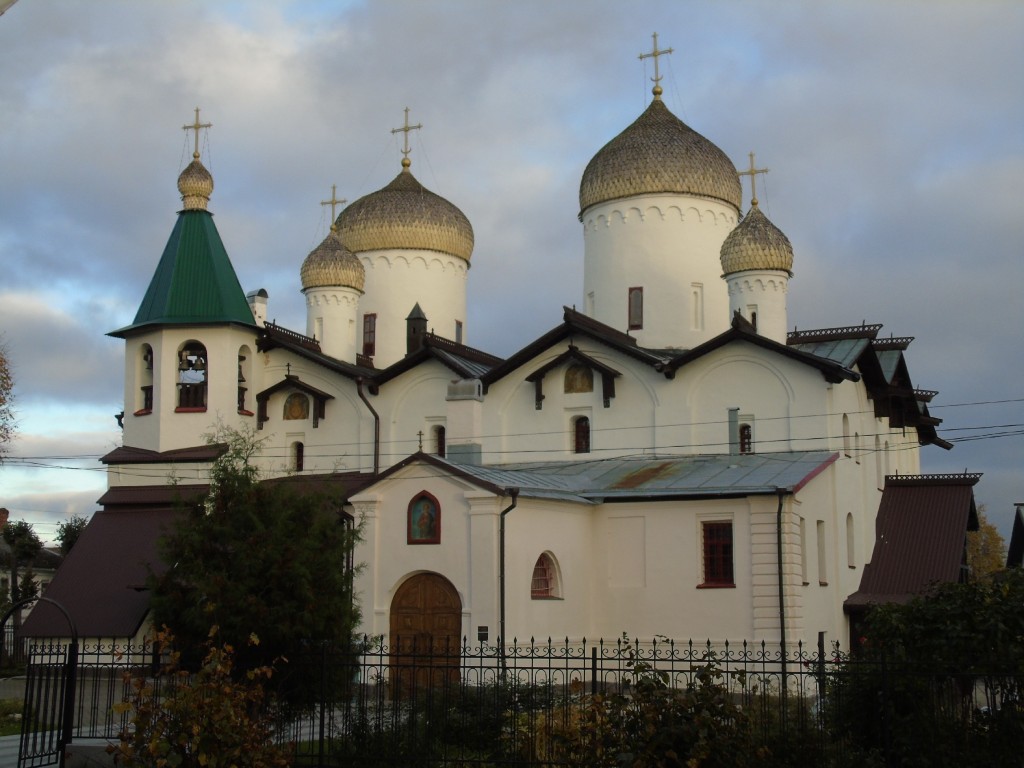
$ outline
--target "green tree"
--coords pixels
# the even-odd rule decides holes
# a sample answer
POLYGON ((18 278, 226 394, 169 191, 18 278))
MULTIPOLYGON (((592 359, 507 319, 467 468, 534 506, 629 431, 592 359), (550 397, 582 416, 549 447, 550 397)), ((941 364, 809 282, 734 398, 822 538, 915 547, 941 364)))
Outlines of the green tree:
POLYGON ((9 359, 9 353, 5 344, 0 343, 0 463, 7 453, 9 444, 13 440, 15 429, 15 421, 13 407, 13 386, 14 382, 9 359))
MULTIPOLYGON (((219 627, 219 638, 236 649, 235 668, 242 672, 271 665, 277 658, 302 657, 304 650, 325 642, 342 649, 350 643, 359 615, 353 596, 352 552, 360 531, 343 511, 341 499, 306 492, 294 483, 261 482, 253 461, 261 446, 251 432, 221 430, 210 442, 226 444, 227 450, 212 468, 210 492, 203 505, 183 511, 172 531, 161 540, 163 561, 173 565, 163 575, 150 577, 153 616, 156 626, 168 626, 183 650, 202 647, 212 625, 219 627), (260 637, 259 645, 247 644, 251 634, 260 637)), ((298 690, 304 684, 299 675, 288 676, 298 690)), ((195 665, 197 658, 185 656, 184 661, 195 665)))
POLYGON ((61 553, 64 557, 68 555, 87 525, 89 521, 87 517, 77 514, 73 514, 69 519, 58 524, 56 539, 59 544, 61 553))
MULTIPOLYGON (((9 549, 10 585, 12 603, 16 603, 24 597, 21 592, 20 569, 24 566, 30 568, 42 547, 42 543, 32 525, 23 521, 8 521, 3 527, 2 536, 9 549)), ((17 610, 13 617, 15 630, 21 627, 21 611, 17 610)))
POLYGON ((1009 568, 984 581, 937 585, 930 593, 905 604, 876 605, 866 616, 861 647, 834 676, 829 698, 838 738, 852 748, 887 755, 891 765, 1020 765, 1019 745, 1024 743, 1024 649, 1024 571, 1009 568))
POLYGON ((1007 554, 1005 542, 998 530, 987 518, 985 512, 985 504, 978 507, 979 531, 971 531, 967 533, 967 558, 972 580, 986 580, 991 578, 1005 567, 1007 554))

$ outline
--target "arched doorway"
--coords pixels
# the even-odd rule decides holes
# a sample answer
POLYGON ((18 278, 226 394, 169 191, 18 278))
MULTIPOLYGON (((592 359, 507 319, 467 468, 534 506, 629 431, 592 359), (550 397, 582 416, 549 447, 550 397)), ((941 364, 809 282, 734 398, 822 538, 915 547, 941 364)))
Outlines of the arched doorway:
POLYGON ((397 591, 391 603, 389 632, 391 675, 395 692, 407 692, 414 687, 435 685, 458 680, 461 642, 461 600, 457 591, 450 581, 437 573, 422 573, 408 579, 397 591))

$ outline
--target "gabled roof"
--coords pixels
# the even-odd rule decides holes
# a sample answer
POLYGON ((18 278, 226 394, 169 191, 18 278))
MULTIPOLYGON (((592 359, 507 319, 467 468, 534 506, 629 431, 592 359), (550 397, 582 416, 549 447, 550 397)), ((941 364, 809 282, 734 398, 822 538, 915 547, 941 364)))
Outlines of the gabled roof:
POLYGON ((121 337, 143 327, 158 325, 189 325, 234 323, 255 327, 253 315, 210 213, 204 210, 181 211, 134 320, 129 326, 110 332, 110 336, 121 337))
POLYGON ((859 589, 846 600, 844 606, 847 613, 863 610, 873 603, 903 603, 926 592, 933 583, 961 581, 964 573, 966 532, 979 529, 973 489, 981 474, 965 474, 954 475, 887 476, 877 517, 875 543, 870 562, 864 568, 859 589))
POLYGON ((733 318, 730 329, 688 351, 676 355, 659 368, 669 378, 673 378, 679 368, 725 346, 740 341, 757 346, 818 370, 828 382, 837 383, 845 380, 856 381, 861 377, 848 367, 833 360, 782 344, 758 334, 750 323, 737 313, 733 318))
POLYGON ((638 346, 635 338, 604 324, 568 307, 563 307, 563 322, 485 373, 480 378, 486 391, 489 386, 517 369, 550 348, 568 339, 572 340, 576 337, 586 337, 654 368, 667 360, 668 356, 638 346))
MULTIPOLYGON (((103 511, 95 513, 47 588, 46 596, 67 607, 81 637, 130 638, 139 630, 149 608, 149 595, 143 588, 151 568, 158 574, 165 569, 158 552, 158 541, 163 531, 171 526, 177 513, 172 510, 103 511)), ((22 628, 22 635, 40 637, 66 637, 70 632, 65 618, 57 609, 41 601, 27 617, 22 628)))
POLYGON ((375 392, 379 386, 430 360, 436 360, 448 368, 460 378, 469 379, 481 378, 487 371, 502 363, 502 358, 490 354, 431 333, 426 333, 420 338, 421 348, 407 355, 390 366, 374 373, 370 392, 375 392))
POLYGON ((457 464, 430 454, 416 453, 383 472, 376 481, 383 481, 413 463, 423 463, 498 495, 505 495, 514 487, 522 498, 542 498, 586 504, 647 500, 730 498, 796 493, 837 459, 838 454, 822 451, 761 454, 675 456, 622 458, 587 462, 543 462, 486 466, 457 464))
POLYGON ((875 417, 888 419, 891 428, 915 427, 921 444, 933 444, 948 450, 953 445, 938 437, 935 428, 942 420, 930 415, 927 404, 937 392, 915 389, 912 384, 904 354, 914 337, 877 338, 882 324, 791 332, 787 338, 788 346, 806 353, 831 359, 848 367, 856 366, 861 374, 870 399, 873 403, 875 417))

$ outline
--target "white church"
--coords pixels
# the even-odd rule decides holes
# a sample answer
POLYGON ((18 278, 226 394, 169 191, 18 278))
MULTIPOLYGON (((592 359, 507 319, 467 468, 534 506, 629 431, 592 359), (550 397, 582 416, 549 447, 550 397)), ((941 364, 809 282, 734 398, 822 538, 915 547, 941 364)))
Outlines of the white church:
MULTIPOLYGON (((268 291, 243 289, 209 210, 214 183, 199 154, 199 112, 195 117, 196 153, 178 179, 182 208, 133 322, 109 334, 125 341, 123 445, 104 457, 110 484, 92 521, 47 595, 70 606, 84 636, 137 638, 147 631, 146 598, 141 553, 156 563, 156 540, 182 494, 202 494, 218 449, 202 440, 218 424, 255 431, 264 441, 263 474, 339 488, 364 531, 357 588, 366 633, 442 640, 655 637, 784 642, 849 641, 851 620, 874 600, 903 599, 932 580, 963 577, 965 531, 976 523, 972 487, 979 476, 922 476, 920 453, 924 446, 952 447, 938 436, 928 405, 935 392, 914 388, 905 354, 911 340, 868 325, 787 332, 787 294, 796 267, 790 241, 759 209, 755 191, 744 211, 741 177, 757 178, 754 156, 742 174, 721 149, 673 115, 662 100, 656 68, 652 102, 635 121, 595 153, 580 181, 578 216, 583 234, 582 310, 563 308, 560 323, 504 360, 467 345, 468 278, 476 239, 471 224, 455 204, 424 188, 413 174, 407 138, 397 177, 341 210, 325 240, 296 269, 308 311, 305 329, 288 329, 267 321, 268 291)), ((33 634, 57 634, 41 609, 25 629, 33 634)))

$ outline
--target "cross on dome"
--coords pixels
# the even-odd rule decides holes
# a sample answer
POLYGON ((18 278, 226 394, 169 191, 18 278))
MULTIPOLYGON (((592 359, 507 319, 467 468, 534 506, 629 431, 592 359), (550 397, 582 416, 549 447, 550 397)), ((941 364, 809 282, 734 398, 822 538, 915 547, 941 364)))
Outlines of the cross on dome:
POLYGON ((332 231, 336 229, 336 206, 347 202, 347 199, 338 199, 336 196, 336 184, 332 184, 332 194, 331 199, 324 201, 320 201, 322 206, 331 205, 331 223, 330 228, 332 231))
POLYGON ((658 50, 657 33, 652 33, 653 43, 653 50, 649 53, 641 53, 638 58, 642 61, 647 58, 654 58, 654 77, 650 79, 656 84, 652 90, 655 99, 660 99, 663 90, 660 85, 660 81, 662 77, 659 73, 659 67, 658 60, 659 56, 673 53, 673 48, 658 50))
POLYGON ((392 129, 390 133, 394 134, 400 132, 404 133, 404 146, 402 151, 403 157, 401 164, 404 169, 410 168, 411 162, 408 157, 411 151, 409 145, 409 133, 413 130, 422 129, 422 124, 409 125, 409 113, 410 109, 407 106, 404 110, 405 113, 404 126, 399 128, 392 129))
POLYGON ((758 207, 758 202, 756 195, 756 174, 765 174, 771 170, 767 168, 757 169, 755 166, 755 155, 752 150, 749 154, 750 164, 749 170, 737 172, 739 176, 750 176, 752 189, 751 196, 751 203, 752 207, 758 207))
POLYGON ((201 123, 199 117, 200 107, 195 107, 195 114, 194 123, 190 125, 186 125, 182 126, 184 131, 192 130, 195 132, 194 159, 199 159, 200 155, 199 150, 199 129, 212 127, 212 123, 201 123))

